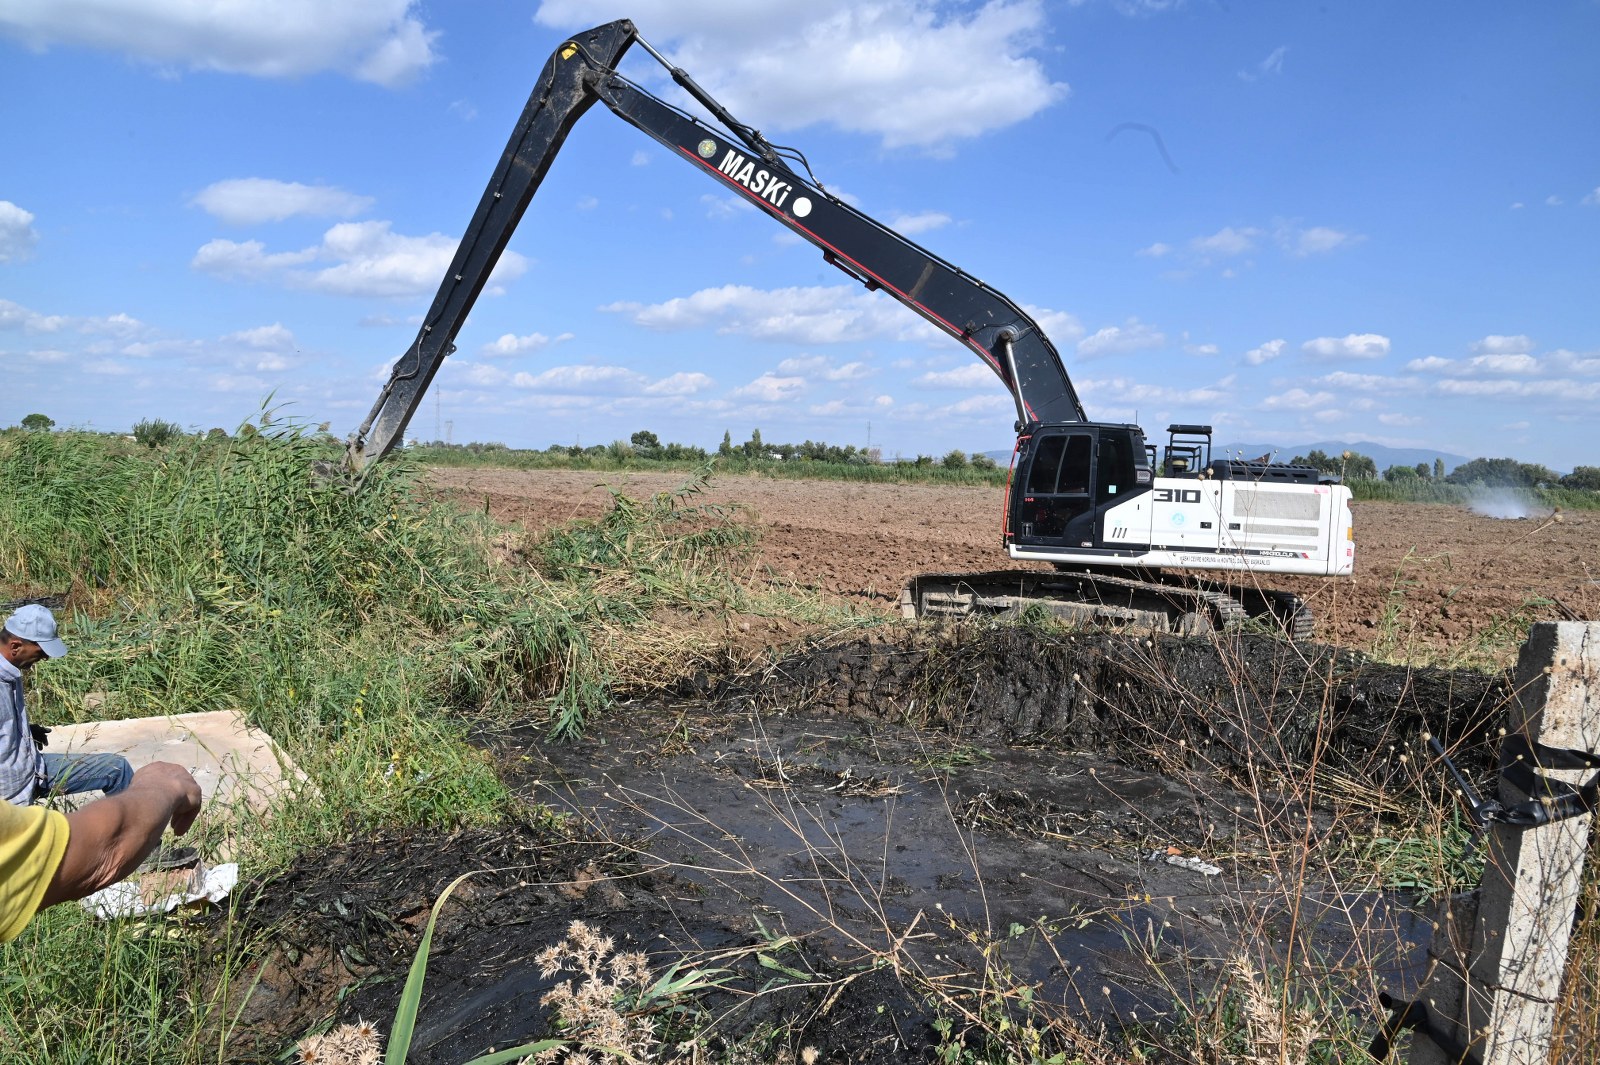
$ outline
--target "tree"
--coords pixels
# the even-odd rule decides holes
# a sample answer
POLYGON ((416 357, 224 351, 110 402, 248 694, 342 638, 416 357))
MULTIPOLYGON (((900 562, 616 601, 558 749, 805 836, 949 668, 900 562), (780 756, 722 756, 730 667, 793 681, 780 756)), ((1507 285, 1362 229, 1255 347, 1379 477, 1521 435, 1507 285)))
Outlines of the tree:
POLYGON ((1524 487, 1556 482, 1557 478, 1553 471, 1539 464, 1523 463, 1511 458, 1485 458, 1479 457, 1457 467, 1444 479, 1454 484, 1465 485, 1476 483, 1488 486, 1524 487))
POLYGON ((1292 461, 1295 465, 1308 465, 1330 475, 1350 480, 1375 480, 1378 476, 1375 460, 1357 452, 1347 451, 1338 456, 1331 456, 1316 448, 1305 456, 1295 456, 1292 461))
POLYGON ((732 456, 734 448, 731 441, 731 432, 726 430, 724 436, 718 450, 719 455, 725 457, 732 456))
POLYGON ((942 464, 946 469, 957 470, 968 467, 969 461, 965 453, 958 449, 953 449, 942 458, 942 464))
POLYGON ((21 420, 21 427, 26 430, 33 431, 47 431, 53 428, 55 424, 54 420, 41 413, 30 413, 21 420))
POLYGON ((1560 483, 1562 487, 1576 489, 1592 491, 1600 491, 1600 467, 1592 466, 1576 466, 1572 472, 1562 477, 1560 483))
POLYGON ((1397 482, 1404 481, 1409 482, 1418 480, 1420 476, 1416 467, 1400 465, 1394 465, 1383 471, 1383 479, 1388 482, 1397 482))
POLYGON ((759 458, 763 456, 763 445, 759 428, 754 428, 750 439, 743 444, 742 448, 747 458, 759 458))
POLYGON ((1432 468, 1427 462, 1418 462, 1414 468, 1419 478, 1423 480, 1428 480, 1432 475, 1432 468))
POLYGON ((1445 477, 1445 465, 1442 457, 1436 457, 1433 464, 1433 480, 1443 480, 1445 477))
POLYGON ((183 435, 182 427, 177 424, 158 419, 144 419, 133 427, 133 438, 142 445, 153 449, 167 444, 183 435))
POLYGON ((656 434, 647 430, 640 430, 633 433, 630 438, 630 442, 634 451, 641 459, 653 460, 661 457, 662 446, 656 434))
POLYGON ((998 468, 998 464, 993 458, 986 454, 980 452, 972 455, 970 460, 973 468, 981 470, 993 470, 998 468))

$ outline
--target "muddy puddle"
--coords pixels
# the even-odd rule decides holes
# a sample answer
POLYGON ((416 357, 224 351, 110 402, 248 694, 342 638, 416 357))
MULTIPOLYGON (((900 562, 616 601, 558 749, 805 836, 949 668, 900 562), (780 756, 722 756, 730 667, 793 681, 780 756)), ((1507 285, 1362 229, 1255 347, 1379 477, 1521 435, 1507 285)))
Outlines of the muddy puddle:
POLYGON ((1507 691, 1496 677, 1381 667, 1341 651, 1244 639, 1228 642, 1043 635, 1022 629, 933 632, 924 628, 807 648, 740 675, 686 677, 674 690, 625 703, 580 741, 555 745, 533 725, 482 737, 519 794, 561 816, 439 841, 417 833, 346 853, 308 856, 271 894, 296 901, 277 935, 297 946, 276 956, 259 1016, 261 1053, 277 1052, 266 1017, 388 1017, 427 906, 459 871, 481 868, 440 928, 412 1061, 449 1062, 548 1034, 534 954, 582 918, 663 966, 682 956, 711 957, 739 978, 705 1002, 723 1040, 769 1039, 773 1061, 811 1046, 827 1061, 930 1061, 936 1001, 994 987, 1035 987, 1033 1009, 1095 1030, 1160 1019, 1212 992, 1235 957, 1335 977, 1359 1010, 1382 988, 1403 995, 1414 989, 1431 923, 1427 909, 1350 871, 1349 853, 1431 779, 1408 755, 1422 729, 1452 740, 1471 771, 1488 764, 1476 738, 1502 713, 1507 691))

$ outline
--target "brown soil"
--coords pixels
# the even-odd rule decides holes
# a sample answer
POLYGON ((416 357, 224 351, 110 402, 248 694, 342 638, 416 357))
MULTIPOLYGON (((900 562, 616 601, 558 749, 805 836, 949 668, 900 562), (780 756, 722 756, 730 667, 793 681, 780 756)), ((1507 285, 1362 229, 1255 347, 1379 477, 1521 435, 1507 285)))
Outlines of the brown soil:
MULTIPOLYGON (((1454 506, 1367 502, 1356 504, 1357 572, 1350 580, 1285 579, 1275 584, 1308 599, 1316 616, 1316 640, 1340 646, 1401 656, 1409 646, 1433 659, 1505 663, 1531 620, 1600 619, 1600 512, 1577 512, 1515 520, 1487 518, 1454 506), (1474 653, 1485 643, 1492 645, 1485 658, 1474 653)), ((716 478, 701 499, 740 507, 761 532, 760 560, 773 574, 855 602, 892 610, 903 581, 919 572, 997 569, 1009 564, 999 541, 1004 492, 999 488, 781 480, 741 476, 716 478)), ((553 470, 437 469, 432 479, 447 495, 535 531, 571 518, 600 515, 611 503, 603 484, 636 498, 674 489, 684 480, 681 474, 553 470)))

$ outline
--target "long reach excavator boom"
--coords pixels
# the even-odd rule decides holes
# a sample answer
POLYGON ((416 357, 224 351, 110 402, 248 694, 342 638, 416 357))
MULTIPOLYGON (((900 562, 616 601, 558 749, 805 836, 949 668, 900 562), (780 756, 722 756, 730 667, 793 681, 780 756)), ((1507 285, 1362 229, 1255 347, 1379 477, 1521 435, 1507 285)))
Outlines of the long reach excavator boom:
POLYGON ((638 35, 631 21, 619 19, 562 42, 546 63, 413 343, 399 359, 368 417, 348 440, 345 464, 355 472, 395 448, 575 121, 598 101, 687 163, 820 249, 825 260, 870 289, 885 292, 969 349, 996 374, 1015 402, 1017 436, 1001 541, 1012 559, 1035 564, 1033 568, 980 574, 920 575, 909 579, 900 601, 907 615, 1007 613, 1042 605, 1062 617, 1190 632, 1231 628, 1252 617, 1269 618, 1299 638, 1311 634, 1311 617, 1298 597, 1257 586, 1259 574, 1343 575, 1352 572, 1355 550, 1350 490, 1308 467, 1213 456, 1209 425, 1172 424, 1164 448, 1148 443, 1139 425, 1090 422, 1057 351, 1035 321, 1007 297, 826 191, 799 150, 777 146, 743 123, 638 35), (722 129, 663 101, 617 71, 620 59, 637 42, 722 129), (1185 571, 1232 571, 1235 580, 1214 585, 1185 571))
POLYGON ((675 68, 638 35, 631 21, 619 20, 587 31, 563 43, 547 61, 412 346, 402 355, 373 409, 349 442, 348 461, 356 469, 395 448, 508 242, 575 122, 597 101, 821 250, 825 260, 871 289, 886 292, 974 351, 1004 382, 1016 403, 1019 425, 1087 420, 1057 351, 1035 322, 1007 297, 826 192, 819 183, 792 168, 810 169, 800 152, 772 145, 757 131, 739 122, 680 68, 675 68), (720 131, 653 95, 616 71, 620 59, 634 42, 663 64, 676 82, 728 128, 720 131))

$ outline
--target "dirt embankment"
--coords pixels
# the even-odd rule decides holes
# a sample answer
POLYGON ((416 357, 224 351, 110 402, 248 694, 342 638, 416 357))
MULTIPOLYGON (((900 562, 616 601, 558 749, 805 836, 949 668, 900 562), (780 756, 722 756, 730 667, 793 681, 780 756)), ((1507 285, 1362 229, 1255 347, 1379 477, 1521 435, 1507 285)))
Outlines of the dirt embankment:
MULTIPOLYGON (((1355 577, 1337 580, 1290 578, 1275 583, 1308 599, 1316 616, 1317 640, 1355 649, 1419 647, 1436 655, 1491 639, 1509 622, 1600 618, 1600 511, 1516 520, 1492 519, 1454 506, 1358 502, 1356 509, 1358 555, 1355 577)), ((716 478, 703 500, 742 507, 761 532, 760 562, 774 574, 861 603, 890 610, 906 577, 923 572, 995 569, 1007 565, 999 540, 1004 491, 995 488, 776 480, 744 476, 716 478)), ((684 480, 678 474, 437 469, 432 482, 449 496, 535 531, 574 517, 598 515, 610 504, 603 482, 636 497, 674 489, 684 480)))

